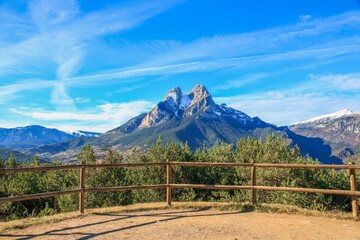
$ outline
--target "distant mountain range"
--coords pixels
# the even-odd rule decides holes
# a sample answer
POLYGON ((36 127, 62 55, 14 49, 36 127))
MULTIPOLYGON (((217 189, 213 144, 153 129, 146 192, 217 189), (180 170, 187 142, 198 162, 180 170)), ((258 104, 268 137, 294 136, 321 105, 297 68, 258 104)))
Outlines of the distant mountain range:
POLYGON ((197 84, 189 93, 183 93, 179 87, 175 87, 167 93, 162 101, 155 105, 153 109, 147 113, 143 113, 120 126, 103 134, 81 131, 67 133, 54 129, 49 129, 39 126, 30 126, 22 128, 6 129, 0 129, 0 147, 18 149, 21 153, 31 155, 36 154, 45 159, 51 159, 58 157, 64 160, 74 160, 83 145, 89 142, 98 152, 105 151, 109 146, 122 150, 138 146, 145 148, 154 143, 159 136, 166 142, 187 142, 192 149, 205 145, 211 147, 221 142, 236 143, 240 137, 252 137, 264 139, 268 134, 273 134, 286 137, 294 145, 298 145, 304 155, 308 154, 324 163, 341 163, 343 159, 353 154, 360 145, 360 113, 355 113, 348 110, 343 110, 333 114, 326 115, 284 127, 279 127, 263 121, 257 117, 253 118, 242 112, 234 109, 224 104, 216 104, 205 87, 197 84))
POLYGON ((331 148, 331 155, 343 159, 355 153, 355 151, 359 148, 360 144, 360 112, 353 112, 346 109, 331 114, 325 115, 302 122, 291 125, 289 128, 291 131, 299 135, 312 139, 316 138, 322 140, 325 144, 331 148))
POLYGON ((16 161, 21 162, 30 162, 30 161, 32 158, 32 156, 25 154, 19 152, 11 149, 1 148, 0 149, 0 159, 7 160, 9 158, 11 154, 15 156, 16 161))
POLYGON ((25 149, 37 147, 44 145, 54 144, 55 143, 68 141, 77 137, 84 136, 99 136, 103 134, 99 133, 95 133, 82 131, 76 131, 69 133, 64 132, 56 129, 51 129, 41 126, 35 125, 23 127, 13 128, 0 128, 0 147, 4 148, 17 149, 25 149))

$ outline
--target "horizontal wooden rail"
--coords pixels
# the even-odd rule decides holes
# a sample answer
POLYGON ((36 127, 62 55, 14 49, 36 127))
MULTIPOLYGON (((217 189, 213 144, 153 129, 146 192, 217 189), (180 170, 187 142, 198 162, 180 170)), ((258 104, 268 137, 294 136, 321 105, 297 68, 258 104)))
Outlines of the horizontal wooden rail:
POLYGON ((252 190, 252 203, 257 203, 257 196, 256 192, 260 190, 267 191, 283 191, 342 195, 347 195, 352 197, 353 218, 358 218, 358 198, 360 195, 360 191, 356 191, 356 174, 355 170, 360 169, 360 165, 332 165, 310 164, 271 164, 265 163, 255 164, 254 162, 248 163, 232 163, 210 162, 169 162, 143 163, 127 163, 105 164, 84 164, 80 165, 50 166, 22 168, 0 169, 0 173, 37 172, 43 172, 55 170, 67 170, 80 169, 80 189, 43 193, 21 196, 0 198, 0 203, 13 202, 59 196, 69 194, 74 194, 79 193, 79 211, 84 214, 85 204, 85 192, 109 192, 133 190, 160 189, 167 189, 166 198, 168 205, 171 206, 171 190, 184 188, 223 190, 252 190), (256 172, 258 168, 279 168, 302 169, 335 169, 350 170, 350 180, 351 190, 324 189, 304 188, 264 186, 256 186, 256 172), (135 186, 97 187, 99 188, 85 188, 85 182, 86 168, 118 168, 141 167, 166 167, 166 184, 135 186), (197 167, 251 167, 251 185, 247 186, 223 185, 197 184, 172 184, 172 166, 197 167))
POLYGON ((343 195, 353 195, 360 196, 360 191, 339 190, 325 189, 303 188, 299 188, 279 187, 257 186, 246 186, 224 185, 219 185, 197 184, 170 184, 171 189, 172 188, 185 188, 204 189, 225 190, 250 190, 254 189, 256 190, 277 191, 290 191, 295 192, 316 193, 326 194, 343 195))
POLYGON ((134 186, 127 186, 109 187, 90 188, 89 188, 84 191, 87 192, 111 192, 120 191, 133 190, 137 190, 156 189, 163 189, 167 187, 167 185, 165 184, 159 184, 157 185, 152 185, 134 186))
POLYGON ((39 199, 43 198, 54 197, 64 195, 80 193, 83 190, 79 189, 74 189, 76 190, 70 190, 51 192, 45 193, 41 193, 29 195, 18 196, 14 197, 0 198, 0 203, 13 202, 17 202, 21 201, 39 199))
POLYGON ((259 163, 261 164, 256 164, 255 163, 256 167, 265 168, 283 168, 302 169, 300 168, 307 169, 360 169, 360 166, 358 165, 343 165, 315 164, 268 164, 264 163, 266 164, 259 163))
MULTIPOLYGON (((326 194, 345 195, 351 195, 360 196, 360 191, 337 190, 305 188, 296 188, 280 187, 258 186, 247 186, 225 185, 196 184, 160 184, 156 185, 129 186, 108 187, 90 188, 82 190, 85 192, 110 192, 119 191, 134 190, 157 189, 163 189, 169 187, 178 189, 187 188, 201 189, 224 190, 250 190, 254 189, 258 190, 275 191, 290 191, 295 192, 318 193, 326 194)), ((44 198, 53 197, 70 194, 75 194, 83 191, 80 189, 76 189, 74 190, 58 191, 54 192, 34 194, 14 197, 0 198, 0 203, 10 202, 14 202, 44 198)))
POLYGON ((176 166, 199 166, 218 167, 250 167, 253 165, 250 163, 228 163, 210 162, 169 162, 171 165, 176 166))
POLYGON ((304 188, 300 188, 280 187, 260 186, 254 186, 253 188, 257 190, 276 191, 288 191, 295 192, 314 193, 326 194, 343 195, 350 195, 360 196, 360 191, 341 190, 325 189, 304 188))
POLYGON ((120 168, 137 167, 152 167, 161 166, 165 166, 168 164, 165 162, 147 163, 143 162, 141 163, 127 163, 109 164, 91 164, 83 165, 87 168, 120 168))
POLYGON ((223 190, 250 190, 254 187, 250 186, 244 186, 226 185, 218 185, 200 184, 170 184, 168 185, 172 188, 189 188, 200 189, 204 189, 223 190))
POLYGON ((46 166, 38 167, 20 168, 0 168, 0 173, 10 173, 27 172, 43 172, 57 170, 68 170, 79 169, 83 166, 81 165, 67 165, 63 166, 46 166))

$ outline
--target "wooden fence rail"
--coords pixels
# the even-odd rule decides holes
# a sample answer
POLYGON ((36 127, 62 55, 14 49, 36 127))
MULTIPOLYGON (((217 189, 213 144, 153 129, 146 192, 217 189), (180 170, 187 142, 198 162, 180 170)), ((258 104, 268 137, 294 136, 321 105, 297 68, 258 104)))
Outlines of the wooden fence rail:
POLYGON ((181 189, 186 188, 203 189, 226 190, 252 190, 252 203, 257 204, 257 191, 261 190, 266 191, 284 191, 341 195, 347 195, 352 197, 352 212, 355 219, 359 218, 359 207, 358 198, 360 194, 356 187, 356 169, 360 169, 360 166, 352 165, 326 165, 304 164, 257 164, 253 162, 249 163, 220 163, 198 162, 168 162, 150 163, 130 163, 108 164, 93 164, 39 167, 21 168, 14 168, 8 169, 0 168, 0 173, 37 172, 43 172, 57 170, 65 170, 80 169, 79 175, 80 183, 79 189, 70 190, 35 194, 22 196, 16 196, 4 198, 0 198, 0 203, 13 202, 60 196, 70 194, 79 194, 79 212, 84 214, 85 208, 85 200, 87 192, 109 192, 130 190, 153 189, 166 189, 166 202, 170 207, 172 202, 172 189, 181 189), (303 188, 263 186, 258 186, 256 180, 256 173, 257 168, 279 168, 302 169, 336 169, 349 170, 350 174, 350 190, 323 189, 303 188), (86 178, 86 168, 114 168, 137 167, 156 167, 166 167, 166 184, 149 185, 141 186, 119 186, 111 187, 85 188, 86 178), (251 185, 247 186, 221 185, 193 184, 172 184, 172 166, 201 167, 248 167, 251 171, 251 185))

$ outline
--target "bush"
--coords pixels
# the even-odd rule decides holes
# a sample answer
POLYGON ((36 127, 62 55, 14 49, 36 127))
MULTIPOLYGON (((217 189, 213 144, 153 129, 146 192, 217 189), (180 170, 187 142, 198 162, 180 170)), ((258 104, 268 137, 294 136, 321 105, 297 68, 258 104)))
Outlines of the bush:
MULTIPOLYGON (((193 152, 187 144, 180 144, 168 143, 164 145, 160 139, 144 154, 138 154, 134 151, 132 155, 125 160, 116 150, 110 149, 102 163, 138 162, 165 162, 169 160, 185 162, 211 162, 248 163, 252 161, 259 163, 295 163, 320 164, 309 157, 302 157, 298 147, 290 147, 285 139, 269 135, 264 141, 251 138, 240 139, 236 145, 222 143, 212 148, 202 147, 193 152)), ((333 189, 349 189, 349 173, 345 171, 314 169, 269 169, 257 168, 257 184, 267 186, 333 189)), ((70 170, 68 171, 52 171, 45 173, 41 172, 0 175, 0 196, 4 197, 73 189, 77 189, 79 185, 79 170, 70 170)), ((165 167, 138 167, 140 168, 94 169, 87 169, 86 182, 86 187, 106 187, 161 184, 165 183, 165 167)), ((174 166, 172 169, 173 183, 194 184, 251 185, 249 168, 237 167, 186 167, 174 166)), ((29 216, 42 216, 62 212, 74 211, 78 209, 78 194, 13 203, 0 204, 0 219, 14 219, 29 216)), ((344 210, 349 211, 351 208, 350 197, 344 196, 286 192, 258 191, 258 203, 272 203, 289 204, 322 211, 330 209, 344 210)), ((140 190, 106 193, 88 193, 85 206, 90 208, 132 204, 132 203, 165 201, 165 190, 140 190)), ((174 201, 218 201, 247 202, 251 200, 251 191, 246 190, 236 191, 218 191, 195 189, 173 189, 172 196, 174 201)), ((81 163, 96 163, 94 153, 90 145, 85 145, 78 158, 81 163)), ((12 155, 7 162, 0 161, 1 167, 15 167, 19 165, 12 155)), ((21 168, 40 164, 34 155, 34 160, 31 164, 22 164, 21 168)), ((62 165, 58 160, 53 165, 62 165)))

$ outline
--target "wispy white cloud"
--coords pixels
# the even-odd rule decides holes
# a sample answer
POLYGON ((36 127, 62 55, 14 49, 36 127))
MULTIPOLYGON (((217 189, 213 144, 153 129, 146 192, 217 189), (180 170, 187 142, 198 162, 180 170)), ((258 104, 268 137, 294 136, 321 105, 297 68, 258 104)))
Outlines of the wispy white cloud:
POLYGON ((148 111, 153 107, 153 103, 146 101, 132 101, 134 102, 116 103, 108 103, 96 106, 95 109, 84 110, 80 112, 73 112, 49 111, 39 108, 10 108, 9 110, 14 113, 29 117, 35 120, 47 121, 50 123, 46 126, 55 125, 60 125, 62 124, 68 126, 68 124, 63 124, 66 123, 73 124, 74 121, 83 124, 84 127, 84 121, 92 127, 97 125, 97 130, 101 129, 102 132, 109 130, 118 126, 131 118, 148 111))
MULTIPOLYGON (((137 2, 105 9, 83 15, 75 1, 32 1, 29 7, 30 14, 24 21, 14 13, 4 11, 16 20, 7 22, 5 14, 0 12, 0 23, 3 19, 7 30, 13 22, 14 28, 23 29, 25 34, 9 39, 9 35, 2 38, 0 30, 0 77, 18 73, 19 69, 23 71, 28 71, 54 81, 23 81, 10 85, 0 87, 0 103, 16 97, 20 92, 52 87, 51 102, 58 107, 57 111, 47 111, 43 109, 11 108, 11 112, 39 120, 51 122, 60 121, 68 121, 91 122, 100 126, 109 126, 103 122, 108 121, 116 126, 133 116, 150 108, 150 103, 143 102, 138 105, 106 104, 95 107, 96 111, 74 111, 77 101, 69 96, 68 88, 111 84, 115 82, 132 82, 132 86, 118 89, 125 92, 144 86, 142 77, 170 75, 193 72, 204 72, 226 70, 242 74, 247 70, 260 69, 250 72, 260 72, 256 74, 245 74, 243 78, 237 78, 214 88, 219 90, 242 86, 266 78, 284 70, 279 67, 278 71, 264 72, 272 66, 283 66, 287 70, 318 66, 345 59, 360 59, 360 11, 350 12, 327 18, 316 18, 302 15, 303 21, 294 25, 241 34, 218 35, 210 37, 205 37, 188 42, 170 41, 154 41, 137 43, 125 42, 114 54, 124 54, 130 59, 135 59, 133 64, 118 67, 106 72, 94 72, 79 76, 79 70, 87 65, 87 54, 92 40, 108 34, 133 28, 145 20, 175 5, 179 1, 165 1, 137 2), (51 78, 38 73, 50 69, 52 73, 51 78)), ((321 112, 336 111, 342 108, 353 108, 357 102, 355 98, 340 96, 332 96, 322 91, 324 86, 334 89, 335 85, 344 90, 356 91, 359 87, 359 75, 312 75, 304 85, 291 90, 281 89, 272 92, 251 94, 217 99, 253 115, 257 115, 271 122, 283 124, 313 117, 321 112), (317 81, 317 88, 311 89, 317 81)))
POLYGON ((74 103, 74 100, 68 95, 65 84, 64 83, 62 80, 60 80, 53 82, 55 83, 54 86, 51 96, 51 100, 50 102, 54 104, 58 109, 69 110, 76 110, 74 103))
POLYGON ((54 82, 52 81, 38 80, 28 80, 30 81, 16 83, 14 84, 4 86, 0 86, 0 104, 3 103, 7 102, 12 99, 16 98, 19 93, 24 91, 28 91, 36 89, 36 90, 50 88, 54 87, 54 82))
POLYGON ((360 39, 356 33, 360 31, 360 12, 351 12, 328 18, 320 19, 312 19, 306 22, 284 27, 243 34, 234 34, 202 38, 188 43, 169 41, 162 42, 156 41, 152 43, 133 45, 126 45, 121 49, 138 49, 133 53, 137 55, 141 52, 151 52, 152 56, 149 60, 137 65, 127 67, 104 72, 75 77, 67 79, 67 85, 98 84, 109 84, 119 80, 142 76, 176 74, 189 72, 210 71, 221 69, 233 69, 242 70, 257 67, 263 65, 271 65, 287 61, 295 62, 305 60, 317 65, 326 64, 331 60, 338 58, 344 59, 344 57, 353 58, 359 55, 360 49, 360 39), (343 30, 353 29, 353 32, 338 36, 343 30))
POLYGON ((323 85, 323 87, 328 88, 339 91, 359 91, 360 89, 360 73, 350 73, 348 74, 334 74, 324 75, 314 74, 310 75, 310 79, 316 83, 319 84, 323 85))
POLYGON ((182 2, 182 0, 170 0, 166 1, 162 0, 155 0, 150 2, 142 1, 138 1, 121 5, 91 13, 83 17, 76 20, 73 25, 69 26, 70 32, 81 31, 81 38, 89 38, 106 34, 130 29, 147 19, 152 17, 182 2))
POLYGON ((252 116, 257 116, 265 121, 282 126, 305 120, 322 115, 338 111, 342 109, 350 108, 356 111, 360 110, 359 101, 360 93, 352 97, 328 95, 321 92, 304 93, 279 90, 272 92, 247 94, 229 97, 221 97, 214 99, 218 102, 223 102, 236 109, 243 111, 252 116))
POLYGON ((298 85, 288 89, 278 89, 273 91, 261 92, 256 92, 249 94, 239 95, 227 97, 219 97, 214 100, 226 103, 235 108, 245 112, 253 116, 258 116, 266 121, 280 125, 287 125, 304 120, 345 109, 351 109, 355 111, 360 111, 360 73, 350 73, 348 74, 326 75, 310 75, 307 80, 298 85), (342 94, 342 91, 350 91, 354 92, 351 94, 342 94))
POLYGON ((121 87, 118 89, 114 91, 109 92, 108 91, 107 96, 111 96, 115 94, 129 92, 134 91, 134 90, 143 88, 143 87, 151 84, 150 80, 148 83, 141 84, 137 84, 130 86, 121 87))
POLYGON ((241 70, 253 68, 263 65, 266 65, 290 61, 310 60, 314 64, 322 65, 320 59, 326 64, 328 59, 333 58, 347 56, 352 57, 360 52, 360 38, 359 43, 358 45, 351 45, 331 46, 327 47, 317 46, 315 48, 303 49, 291 51, 275 53, 263 54, 229 58, 223 58, 212 60, 206 60, 189 62, 159 66, 150 67, 143 66, 139 66, 111 71, 104 73, 69 78, 65 80, 69 86, 100 84, 108 84, 121 79, 131 78, 144 76, 165 75, 173 75, 182 73, 208 71, 213 71, 221 69, 234 69, 241 70))
POLYGON ((52 0, 31 0, 28 7, 30 11, 30 14, 34 22, 38 27, 39 31, 46 32, 51 31, 51 28, 57 28, 61 27, 64 23, 68 23, 76 18, 80 11, 77 2, 74 0, 64 0, 60 1, 52 0))
POLYGON ((74 100, 76 103, 87 103, 91 102, 91 98, 84 97, 86 98, 82 97, 75 97, 74 100))
POLYGON ((300 21, 305 22, 309 21, 312 17, 312 15, 308 14, 304 15, 299 15, 299 17, 300 21))
POLYGON ((80 14, 80 9, 75 0, 55 1, 57 0, 33 0, 29 2, 29 16, 18 16, 11 12, 1 9, 0 16, 1 28, 7 29, 11 25, 17 24, 18 28, 27 33, 27 37, 19 41, 7 38, 0 38, 0 76, 12 74, 18 74, 18 68, 23 70, 30 69, 37 74, 40 72, 48 73, 44 75, 48 79, 49 70, 56 73, 54 88, 52 95, 52 102, 63 108, 66 103, 73 107, 73 103, 67 92, 67 84, 62 80, 68 78, 77 72, 83 63, 85 54, 84 46, 90 40, 111 33, 123 31, 134 27, 149 18, 164 11, 180 2, 175 0, 167 1, 138 2, 126 3, 83 15, 80 14), (26 18, 26 21, 20 21, 21 17, 26 18))
POLYGON ((255 32, 240 34, 221 35, 212 37, 206 37, 187 43, 181 44, 153 59, 150 63, 158 65, 166 65, 180 62, 205 59, 212 59, 254 55, 278 52, 284 52, 302 48, 309 48, 310 46, 319 44, 324 42, 324 36, 330 35, 333 39, 340 31, 348 29, 360 29, 360 11, 358 12, 350 12, 327 18, 320 19, 316 19, 306 22, 278 28, 274 28, 255 32), (299 45, 299 41, 309 39, 313 40, 307 43, 303 42, 299 45))
MULTIPOLYGON (((229 58, 206 61, 200 61, 169 65, 157 67, 148 67, 129 69, 121 69, 105 73, 77 77, 63 78, 62 80, 52 84, 47 81, 45 85, 39 84, 32 84, 32 81, 28 81, 14 85, 8 86, 16 92, 34 89, 38 87, 43 88, 47 86, 53 86, 55 89, 52 94, 52 100, 63 107, 67 104, 71 106, 74 102, 67 94, 64 85, 71 87, 91 85, 97 85, 110 84, 121 79, 129 79, 137 77, 164 75, 171 75, 190 72, 209 71, 214 71, 220 69, 233 69, 242 70, 257 67, 263 65, 294 60, 305 60, 310 59, 311 62, 306 64, 300 64, 299 67, 288 67, 286 70, 256 74, 244 76, 244 79, 238 79, 227 83, 224 85, 220 84, 213 90, 222 89, 227 89, 249 83, 253 81, 262 79, 296 69, 312 67, 330 63, 336 61, 337 56, 340 60, 358 55, 360 52, 360 40, 358 45, 350 45, 332 46, 324 48, 317 46, 315 48, 298 50, 286 52, 247 56, 243 57, 229 58), (319 57, 323 61, 317 61, 319 57), (30 82, 32 87, 29 87, 30 82)), ((135 86, 118 90, 124 92, 140 88, 135 86)), ((145 84, 139 84, 141 88, 145 84)))
MULTIPOLYGON (((73 39, 71 33, 80 32, 74 35, 83 38, 87 36, 86 31, 91 31, 90 36, 104 34, 104 28, 92 26, 92 19, 99 19, 99 23, 109 28, 105 33, 126 28, 123 23, 133 24, 140 19, 139 14, 145 16, 158 13, 146 4, 142 6, 133 6, 123 9, 113 9, 88 15, 76 21, 66 28, 55 33, 62 36, 58 39, 66 38, 64 42, 71 44, 59 49, 60 55, 67 51, 63 49, 69 49, 75 53, 57 61, 58 67, 58 77, 64 80, 64 85, 69 86, 99 84, 108 84, 121 79, 141 76, 171 74, 200 71, 211 71, 219 69, 230 68, 244 69, 254 67, 260 64, 271 64, 282 61, 310 59, 314 62, 325 61, 330 58, 334 58, 348 54, 352 56, 360 51, 360 40, 355 33, 360 29, 360 12, 351 12, 324 19, 316 19, 306 22, 284 27, 250 33, 219 36, 202 38, 189 43, 171 42, 167 43, 156 42, 152 44, 141 44, 140 48, 145 46, 144 53, 150 45, 153 53, 152 59, 138 65, 114 70, 102 73, 76 77, 71 77, 81 65, 82 54, 81 51, 82 47, 79 43, 79 39, 73 39), (335 40, 331 38, 324 41, 324 34, 336 35, 339 31, 349 29, 355 30, 354 34, 346 35, 335 40), (303 39, 312 39, 311 44, 297 44, 303 39), (120 13, 117 20, 113 19, 118 11, 122 12, 120 13), (114 21, 114 25, 106 26, 108 22, 114 21)), ((34 45, 43 45, 36 42, 25 48, 30 48, 34 45)), ((58 49, 55 45, 50 48, 58 49)), ((133 46, 126 46, 135 49, 137 48, 133 46)), ((162 8, 170 7, 166 5, 162 8)))
POLYGON ((109 103, 97 106, 96 107, 96 113, 86 112, 82 112, 78 113, 70 112, 46 111, 42 109, 24 108, 15 109, 13 108, 9 108, 12 112, 20 114, 34 118, 34 119, 50 121, 70 120, 89 121, 113 121, 122 122, 136 115, 147 111, 151 108, 152 104, 147 101, 133 101, 135 102, 123 103, 109 103))
POLYGON ((273 75, 272 73, 255 73, 253 74, 248 74, 244 76, 242 76, 236 79, 230 80, 224 83, 225 84, 221 84, 211 89, 215 91, 220 90, 235 88, 243 87, 244 86, 255 82, 261 79, 263 79, 273 75))

